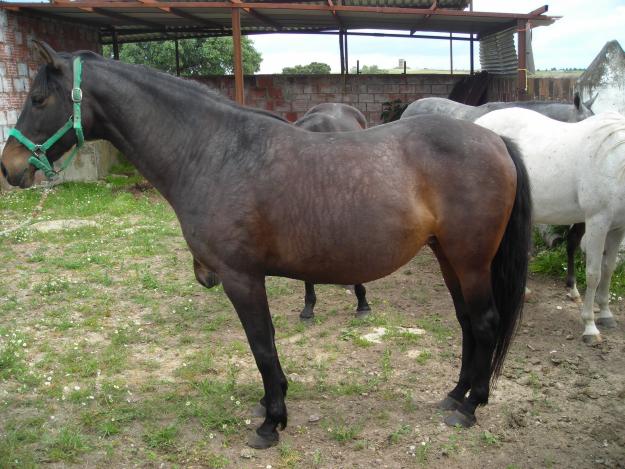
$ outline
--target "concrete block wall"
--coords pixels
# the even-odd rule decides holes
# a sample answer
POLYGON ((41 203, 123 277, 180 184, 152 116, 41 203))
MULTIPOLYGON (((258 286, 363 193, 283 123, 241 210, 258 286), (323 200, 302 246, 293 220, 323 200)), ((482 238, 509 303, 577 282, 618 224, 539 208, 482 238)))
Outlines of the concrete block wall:
MULTIPOLYGON (((257 75, 245 77, 245 101, 247 106, 270 110, 293 122, 303 116, 306 111, 317 104, 325 102, 341 102, 355 106, 366 116, 370 125, 380 124, 381 120, 382 103, 398 99, 406 103, 425 97, 432 96, 447 97, 460 76, 442 75, 426 75, 257 75)), ((230 98, 234 98, 234 81, 232 76, 197 77, 196 80, 215 88, 230 98)))

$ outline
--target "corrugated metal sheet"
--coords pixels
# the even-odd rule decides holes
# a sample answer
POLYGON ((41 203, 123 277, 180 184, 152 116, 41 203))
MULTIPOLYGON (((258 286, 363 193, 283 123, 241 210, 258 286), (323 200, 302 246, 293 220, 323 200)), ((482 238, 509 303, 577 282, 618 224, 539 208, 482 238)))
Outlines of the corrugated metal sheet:
POLYGON ((492 74, 510 74, 517 73, 518 65, 518 59, 514 41, 515 27, 487 36, 480 41, 480 61, 482 70, 487 71, 492 74))

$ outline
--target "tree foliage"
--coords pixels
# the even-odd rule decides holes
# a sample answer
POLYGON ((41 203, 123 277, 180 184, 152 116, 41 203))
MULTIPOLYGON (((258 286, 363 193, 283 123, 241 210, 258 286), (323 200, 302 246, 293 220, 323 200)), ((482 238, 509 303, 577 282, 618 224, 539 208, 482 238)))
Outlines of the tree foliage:
MULTIPOLYGON (((223 75, 233 73, 233 43, 231 37, 180 39, 179 44, 180 74, 185 76, 223 75)), ((161 42, 127 43, 120 46, 120 60, 127 63, 142 64, 176 75, 175 41, 163 41, 161 42)), ((261 54, 253 46, 253 41, 246 37, 242 37, 242 47, 243 69, 245 74, 253 74, 259 70, 262 59, 261 54)), ((109 45, 104 51, 105 55, 112 56, 112 49, 109 45)))
POLYGON ((331 74, 331 68, 328 64, 316 62, 312 62, 307 65, 296 65, 292 67, 284 67, 282 71, 283 74, 331 74))

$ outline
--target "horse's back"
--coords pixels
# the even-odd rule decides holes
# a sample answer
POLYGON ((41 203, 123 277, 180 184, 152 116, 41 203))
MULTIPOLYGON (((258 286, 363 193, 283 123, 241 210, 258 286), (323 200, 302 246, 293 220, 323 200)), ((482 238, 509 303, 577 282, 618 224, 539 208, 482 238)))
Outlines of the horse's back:
MULTIPOLYGON (((576 123, 570 123, 558 121, 531 110, 520 108, 510 108, 490 112, 475 122, 505 137, 511 138, 518 144, 528 171, 532 187, 532 197, 534 201, 534 221, 539 223, 564 224, 584 222, 586 211, 600 209, 594 205, 609 204, 609 199, 613 197, 609 181, 609 173, 615 173, 617 168, 609 168, 605 166, 606 161, 596 157, 601 138, 598 131, 606 126, 606 117, 598 115, 576 123), (608 179, 602 178, 601 174, 608 174, 608 179)), ((620 117, 620 121, 625 122, 625 118, 620 117)))
POLYGON ((478 108, 453 101, 445 98, 433 97, 428 97, 417 100, 408 105, 401 118, 405 118, 429 114, 442 115, 458 119, 472 121, 481 115, 481 112, 478 108))
POLYGON ((324 132, 333 131, 345 131, 367 129, 367 122, 365 117, 360 110, 350 105, 342 103, 321 103, 310 108, 303 117, 294 124, 311 130, 314 130, 305 126, 314 122, 317 127, 324 130, 315 130, 324 132), (327 123, 323 124, 325 118, 327 123))

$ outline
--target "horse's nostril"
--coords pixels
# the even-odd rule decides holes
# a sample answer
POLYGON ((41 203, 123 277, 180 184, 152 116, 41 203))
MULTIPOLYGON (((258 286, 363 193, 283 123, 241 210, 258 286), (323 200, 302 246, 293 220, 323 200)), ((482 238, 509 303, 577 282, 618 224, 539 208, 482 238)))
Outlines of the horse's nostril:
POLYGON ((0 169, 2 173, 2 174, 6 179, 7 177, 8 173, 3 163, 0 162, 0 169))

